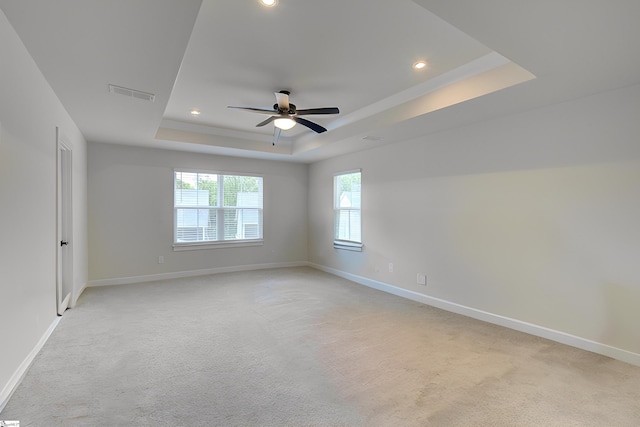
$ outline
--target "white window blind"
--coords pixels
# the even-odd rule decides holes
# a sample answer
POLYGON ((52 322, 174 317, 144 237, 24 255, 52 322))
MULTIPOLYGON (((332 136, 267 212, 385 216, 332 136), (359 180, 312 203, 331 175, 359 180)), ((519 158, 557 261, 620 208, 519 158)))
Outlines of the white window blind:
POLYGON ((362 247, 361 224, 361 171, 356 171, 334 175, 334 247, 344 249, 360 250, 362 247))
POLYGON ((203 243, 260 241, 263 237, 263 178, 258 176, 233 175, 207 172, 174 171, 174 245, 194 245, 203 243))

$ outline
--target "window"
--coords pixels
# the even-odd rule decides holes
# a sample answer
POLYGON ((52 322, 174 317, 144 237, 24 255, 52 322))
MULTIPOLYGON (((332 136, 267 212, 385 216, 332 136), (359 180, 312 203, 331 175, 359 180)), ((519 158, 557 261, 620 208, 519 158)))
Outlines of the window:
POLYGON ((360 251, 362 248, 361 225, 361 171, 354 171, 339 174, 334 176, 334 248, 360 251))
POLYGON ((263 193, 263 178, 258 176, 232 175, 204 172, 174 171, 174 248, 226 243, 254 243, 262 241, 263 193))

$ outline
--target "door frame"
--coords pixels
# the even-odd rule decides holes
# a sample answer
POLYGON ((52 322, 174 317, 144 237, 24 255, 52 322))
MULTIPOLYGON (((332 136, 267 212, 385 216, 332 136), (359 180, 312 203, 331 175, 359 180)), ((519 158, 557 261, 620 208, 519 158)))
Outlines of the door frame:
POLYGON ((56 304, 57 314, 61 316, 72 303, 73 297, 73 253, 72 188, 72 151, 70 142, 62 133, 59 127, 56 127, 56 215, 57 226, 56 251, 56 304))

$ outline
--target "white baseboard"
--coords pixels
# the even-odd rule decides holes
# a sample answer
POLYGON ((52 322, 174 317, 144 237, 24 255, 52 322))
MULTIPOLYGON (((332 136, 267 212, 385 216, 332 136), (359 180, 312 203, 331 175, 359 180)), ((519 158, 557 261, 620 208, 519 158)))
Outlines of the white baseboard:
POLYGON ((299 261, 297 262, 291 262, 245 265, 195 270, 155 274, 149 275, 137 276, 118 278, 94 280, 88 282, 87 287, 106 286, 128 284, 138 283, 162 280, 191 277, 223 273, 268 269, 306 266, 310 265, 305 261, 299 261))
POLYGON ((21 382, 35 358, 55 329, 62 318, 57 316, 56 317, 43 336, 17 369, 0 393, 0 413, 3 411, 9 400, 21 382))
POLYGON ((371 279, 313 263, 307 263, 309 266, 363 285, 395 295, 451 312, 533 335, 609 357, 640 367, 640 354, 635 353, 622 349, 537 325, 473 308, 423 294, 371 279))

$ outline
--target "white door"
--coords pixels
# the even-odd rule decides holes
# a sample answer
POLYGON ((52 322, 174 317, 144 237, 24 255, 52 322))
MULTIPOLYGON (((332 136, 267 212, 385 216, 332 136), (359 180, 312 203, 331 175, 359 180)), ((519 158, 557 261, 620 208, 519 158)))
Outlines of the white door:
POLYGON ((72 269, 72 194, 72 153, 70 145, 58 128, 57 131, 57 239, 56 243, 57 249, 57 278, 56 282, 57 308, 58 315, 62 315, 69 305, 72 295, 73 286, 72 269))

